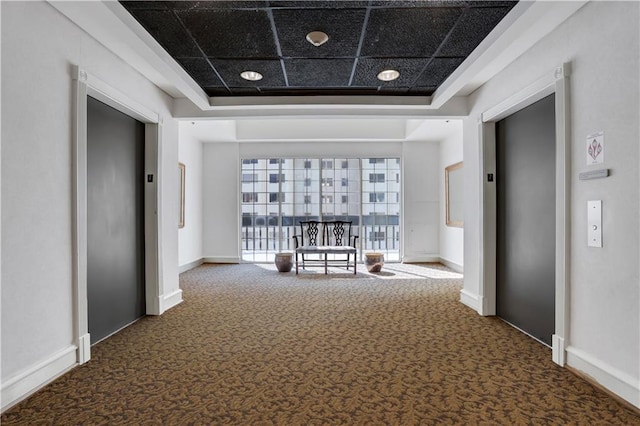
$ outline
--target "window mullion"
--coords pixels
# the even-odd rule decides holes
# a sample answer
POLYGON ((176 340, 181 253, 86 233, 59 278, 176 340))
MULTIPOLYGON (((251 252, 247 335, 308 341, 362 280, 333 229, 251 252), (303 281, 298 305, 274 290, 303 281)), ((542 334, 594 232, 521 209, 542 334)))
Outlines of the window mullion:
POLYGON ((364 187, 363 164, 364 159, 360 158, 358 162, 359 168, 358 170, 360 187, 359 190, 359 220, 360 226, 359 249, 359 257, 358 262, 361 262, 363 258, 363 246, 365 234, 363 219, 363 208, 364 204, 363 199, 364 187))
POLYGON ((323 219, 323 202, 322 204, 323 196, 323 189, 324 183, 323 170, 322 163, 323 159, 321 157, 319 160, 319 192, 318 190, 319 196, 319 220, 322 221, 323 219))
POLYGON ((277 251, 282 251, 282 205, 284 197, 282 190, 282 180, 283 176, 282 171, 282 160, 280 157, 278 160, 278 177, 279 175, 278 196, 278 242, 277 251))

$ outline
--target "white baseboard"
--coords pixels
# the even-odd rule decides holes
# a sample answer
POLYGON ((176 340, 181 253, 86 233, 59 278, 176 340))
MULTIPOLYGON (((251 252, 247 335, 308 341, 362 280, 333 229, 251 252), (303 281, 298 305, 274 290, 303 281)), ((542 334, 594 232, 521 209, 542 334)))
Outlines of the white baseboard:
POLYGON ((91 334, 87 333, 79 338, 78 342, 79 346, 78 345, 77 361, 79 364, 83 364, 89 361, 91 357, 90 354, 90 335, 91 334))
POLYGON ((490 299, 481 295, 477 295, 478 301, 479 310, 478 311, 479 315, 484 316, 496 316, 495 307, 490 306, 490 299))
POLYGON ((204 263, 204 259, 202 258, 191 262, 189 262, 183 265, 179 266, 179 273, 182 273, 197 267, 204 263))
POLYGON ((440 257, 435 254, 423 253, 425 254, 418 253, 410 254, 402 256, 402 263, 429 263, 440 262, 440 257))
POLYGON ((552 338, 552 358, 555 363, 561 366, 564 366, 566 362, 566 354, 565 339, 553 333, 552 338))
POLYGON ((2 383, 1 393, 2 405, 1 410, 4 411, 16 404, 59 377, 77 365, 76 345, 72 345, 52 355, 47 359, 8 379, 2 383))
POLYGON ((477 312, 480 312, 480 307, 482 306, 480 297, 476 294, 471 293, 464 289, 462 289, 460 293, 460 302, 471 308, 477 312))
POLYGON ((440 263, 441 263, 458 273, 464 273, 464 269, 463 265, 454 262, 441 257, 439 259, 440 263))
POLYGON ((570 345, 567 349, 567 365, 572 368, 580 372, 611 392, 640 409, 640 380, 634 378, 627 374, 597 359, 586 352, 570 345))
POLYGON ((171 293, 160 297, 160 314, 161 314, 175 306, 179 304, 183 301, 182 296, 182 290, 178 289, 171 293))
POLYGON ((232 264, 239 264, 241 260, 237 257, 204 257, 203 259, 203 263, 213 263, 232 264))

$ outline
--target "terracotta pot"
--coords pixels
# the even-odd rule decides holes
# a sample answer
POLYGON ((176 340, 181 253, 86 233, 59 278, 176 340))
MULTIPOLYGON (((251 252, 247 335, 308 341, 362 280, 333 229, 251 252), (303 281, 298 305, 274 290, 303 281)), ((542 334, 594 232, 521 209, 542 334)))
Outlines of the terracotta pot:
POLYGON ((275 264, 279 272, 290 272, 293 266, 293 253, 284 252, 280 253, 275 253, 275 264))
POLYGON ((368 272, 380 272, 384 263, 384 253, 365 253, 365 264, 368 272))

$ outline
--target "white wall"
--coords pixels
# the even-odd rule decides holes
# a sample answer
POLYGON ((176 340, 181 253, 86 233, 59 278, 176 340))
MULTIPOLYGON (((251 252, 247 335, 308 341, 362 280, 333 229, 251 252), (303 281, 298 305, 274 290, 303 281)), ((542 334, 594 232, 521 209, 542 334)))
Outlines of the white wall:
POLYGON ((403 157, 404 179, 403 185, 405 205, 404 220, 410 227, 405 226, 405 256, 410 255, 414 261, 438 260, 438 186, 439 148, 437 143, 402 142, 314 142, 298 143, 294 142, 254 143, 221 142, 204 144, 203 167, 203 220, 204 226, 203 257, 209 261, 226 262, 238 262, 240 257, 239 236, 239 167, 241 158, 300 157, 319 157, 323 156, 348 157, 403 157), (409 235, 407 229, 413 230, 409 235))
POLYGON ((464 233, 463 228, 446 226, 445 180, 445 168, 453 164, 463 161, 463 144, 462 121, 455 120, 451 120, 449 124, 456 129, 440 142, 439 184, 439 196, 441 201, 439 221, 440 227, 440 242, 439 251, 441 260, 461 273, 464 265, 464 233))
POLYGON ((434 142, 404 142, 403 147, 403 212, 403 261, 410 262, 439 261, 439 211, 440 207, 439 190, 439 144, 434 142))
MULTIPOLYGON (((163 119, 161 130, 162 170, 175 170, 177 161, 177 124, 170 116, 171 99, 45 2, 2 2, 2 160, 2 384, 3 407, 75 364, 73 325, 72 256, 72 66, 76 64, 146 107, 158 113, 163 119)), ((178 292, 177 255, 177 221, 161 216, 161 296, 178 292)), ((176 211, 178 183, 173 173, 160 175, 162 211, 176 211)))
POLYGON ((235 263, 239 262, 240 255, 239 204, 239 143, 206 143, 203 147, 203 257, 209 262, 235 263))
POLYGON ((187 267, 194 262, 202 260, 203 247, 202 243, 203 225, 202 185, 203 181, 203 144, 190 133, 191 122, 179 122, 179 161, 185 165, 185 226, 179 230, 178 240, 179 244, 179 267, 187 267))
POLYGON ((472 95, 473 110, 464 125, 465 197, 465 292, 478 296, 480 254, 478 249, 480 156, 477 123, 480 114, 552 70, 563 62, 571 61, 571 148, 572 152, 571 189, 571 236, 570 323, 568 364, 582 370, 634 404, 640 406, 639 379, 640 375, 639 242, 639 195, 638 191, 639 133, 639 4, 635 2, 590 2, 549 35, 472 95), (578 181, 578 173, 595 168, 585 165, 585 136, 598 131, 605 131, 605 167, 611 169, 611 176, 602 180, 578 181), (603 200, 603 248, 588 248, 586 240, 586 200, 603 200))

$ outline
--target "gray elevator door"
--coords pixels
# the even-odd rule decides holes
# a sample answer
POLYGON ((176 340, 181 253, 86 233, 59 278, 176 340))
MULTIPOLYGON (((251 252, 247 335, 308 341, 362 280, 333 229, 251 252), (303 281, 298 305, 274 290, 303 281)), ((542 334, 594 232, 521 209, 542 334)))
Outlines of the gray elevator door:
POLYGON ((550 346, 555 328, 555 114, 554 95, 551 95, 498 122, 496 126, 497 184, 497 253, 496 310, 497 316, 550 346))
POLYGON ((88 96, 87 103, 87 244, 88 325, 92 344, 99 341, 139 318, 145 314, 144 269, 144 124, 88 96))

